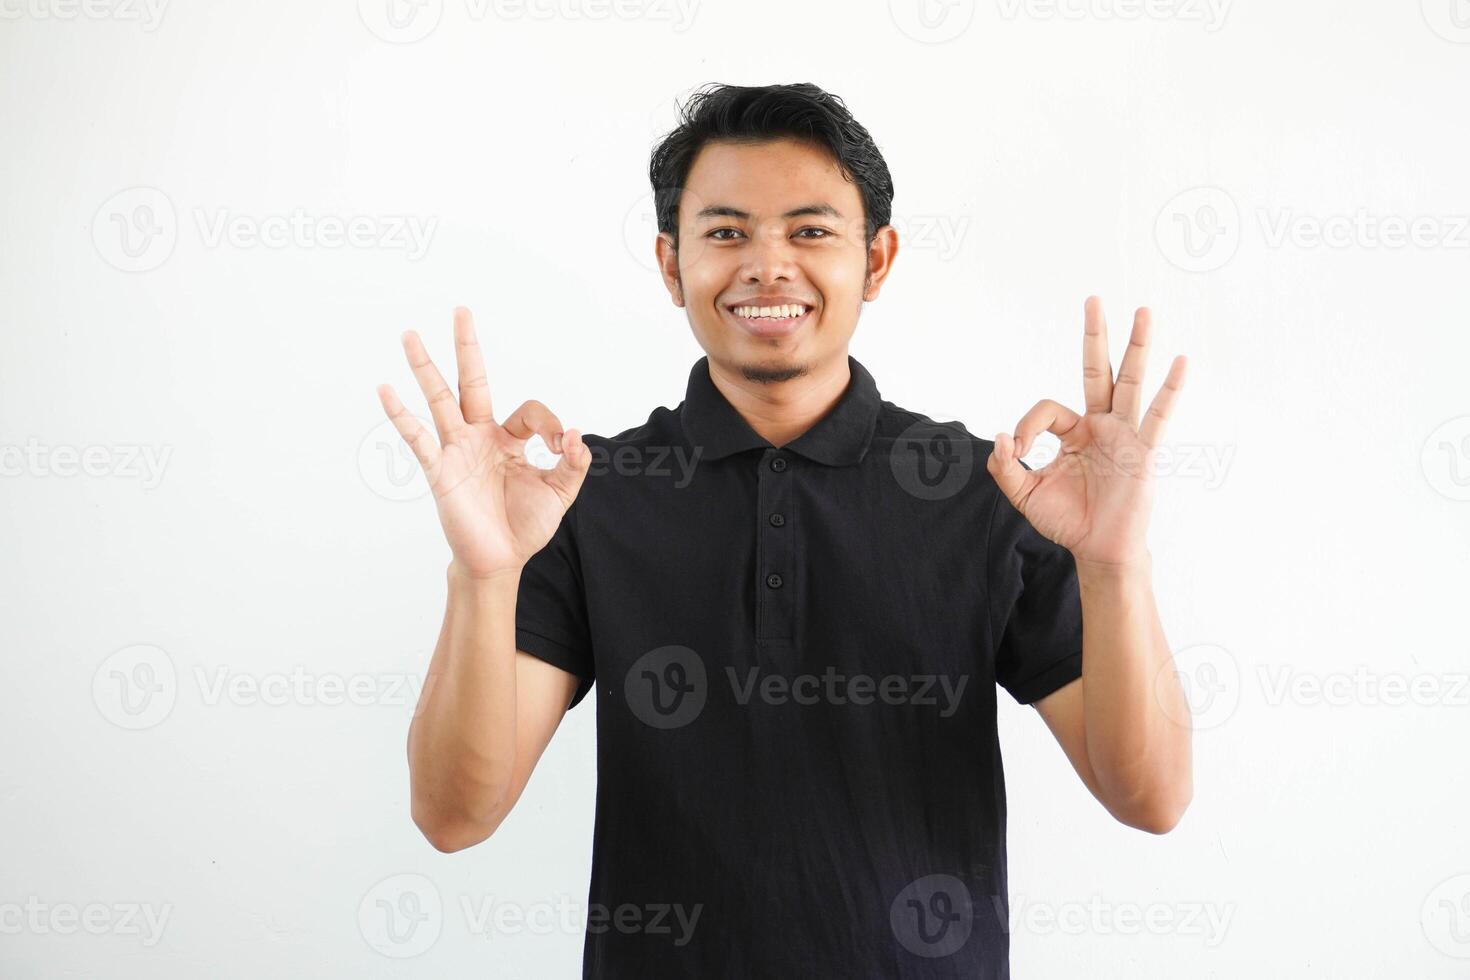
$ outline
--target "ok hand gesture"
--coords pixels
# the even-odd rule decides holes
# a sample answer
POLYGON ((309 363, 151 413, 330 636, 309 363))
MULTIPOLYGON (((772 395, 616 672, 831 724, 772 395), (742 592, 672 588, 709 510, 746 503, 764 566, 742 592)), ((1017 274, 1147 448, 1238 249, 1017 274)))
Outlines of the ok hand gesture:
POLYGON ((498 425, 493 418, 491 396, 470 310, 458 308, 453 315, 459 394, 458 400, 430 359, 417 332, 405 331, 402 343, 418 383, 427 400, 438 435, 438 442, 410 415, 389 384, 377 388, 384 409, 421 464, 433 492, 441 523, 456 562, 467 575, 477 578, 519 572, 529 558, 546 545, 576 497, 590 465, 591 454, 576 429, 564 431, 558 418, 540 401, 526 401, 498 425), (554 469, 544 471, 526 460, 523 447, 532 434, 539 434, 560 459, 554 469))
POLYGON ((1164 383, 1139 424, 1141 386, 1148 350, 1151 322, 1148 308, 1136 310, 1131 338, 1115 381, 1108 352, 1106 328, 1100 300, 1094 296, 1086 301, 1083 367, 1086 414, 1080 415, 1051 399, 1040 400, 1017 424, 1014 436, 999 432, 986 467, 1012 504, 1047 538, 1069 549, 1077 561, 1112 565, 1128 563, 1147 555, 1146 530, 1152 502, 1152 462, 1174 400, 1183 385, 1186 361, 1182 355, 1174 359, 1164 383), (1027 470, 1019 462, 1042 430, 1056 434, 1062 442, 1058 456, 1040 470, 1027 470))

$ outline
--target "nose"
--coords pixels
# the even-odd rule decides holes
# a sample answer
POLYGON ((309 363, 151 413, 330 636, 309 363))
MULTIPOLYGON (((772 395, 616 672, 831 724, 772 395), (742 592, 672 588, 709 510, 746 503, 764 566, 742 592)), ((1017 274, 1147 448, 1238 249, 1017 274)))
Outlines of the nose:
POLYGON ((750 243, 745 250, 745 260, 742 264, 740 275, 742 283, 751 284, 793 279, 795 273, 794 248, 787 239, 782 226, 774 223, 754 232, 750 243))

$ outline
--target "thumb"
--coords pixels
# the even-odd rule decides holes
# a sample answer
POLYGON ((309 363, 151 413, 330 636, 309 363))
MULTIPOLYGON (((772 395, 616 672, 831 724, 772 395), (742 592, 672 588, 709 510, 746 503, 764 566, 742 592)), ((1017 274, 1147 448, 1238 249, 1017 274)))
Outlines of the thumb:
POLYGON ((564 507, 569 508, 576 498, 590 467, 591 457, 590 449, 583 440, 579 430, 572 428, 565 431, 562 437, 562 453, 555 467, 543 474, 543 479, 556 491, 563 502, 564 507))
POLYGON ((1027 488, 1028 480, 1034 479, 1034 474, 1022 467, 1016 454, 1016 444, 1011 435, 1003 432, 996 434, 992 452, 987 461, 987 469, 994 478, 998 486, 1014 506, 1019 510, 1027 488))

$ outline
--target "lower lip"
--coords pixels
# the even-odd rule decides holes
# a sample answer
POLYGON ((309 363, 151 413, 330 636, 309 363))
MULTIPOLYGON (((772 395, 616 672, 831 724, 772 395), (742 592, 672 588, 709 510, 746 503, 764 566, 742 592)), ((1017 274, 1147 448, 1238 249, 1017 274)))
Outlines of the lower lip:
POLYGON ((777 319, 767 318, 755 318, 739 316, 727 309, 725 311, 742 329, 753 336, 761 338, 777 338, 791 335, 807 322, 812 313, 812 308, 808 307, 804 313, 797 317, 777 319))

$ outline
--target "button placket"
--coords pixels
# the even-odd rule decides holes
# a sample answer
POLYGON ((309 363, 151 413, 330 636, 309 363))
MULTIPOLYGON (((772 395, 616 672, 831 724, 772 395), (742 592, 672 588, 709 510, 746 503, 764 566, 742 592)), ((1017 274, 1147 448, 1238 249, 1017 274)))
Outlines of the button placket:
POLYGON ((795 551, 792 525, 790 521, 795 467, 789 456, 779 449, 767 449, 761 458, 758 481, 757 522, 759 537, 756 600, 757 604, 756 617, 757 642, 794 639, 796 591, 795 587, 795 551))

